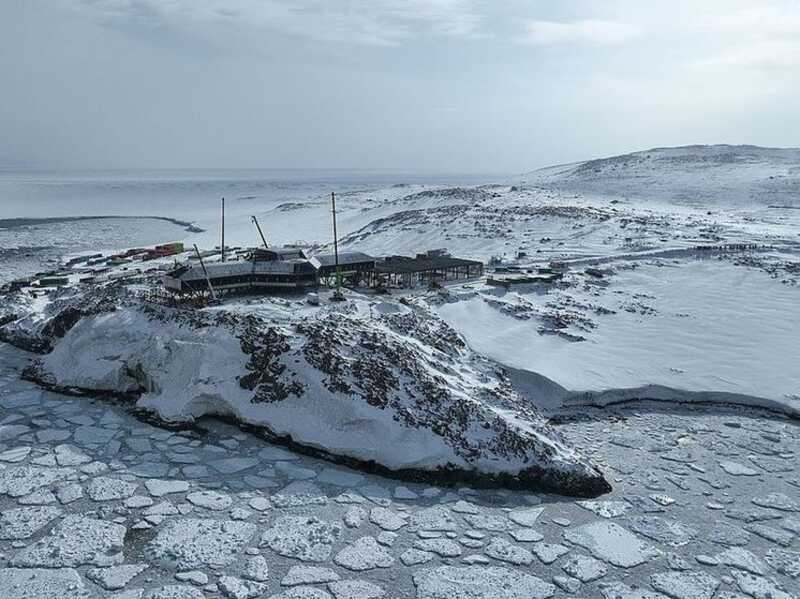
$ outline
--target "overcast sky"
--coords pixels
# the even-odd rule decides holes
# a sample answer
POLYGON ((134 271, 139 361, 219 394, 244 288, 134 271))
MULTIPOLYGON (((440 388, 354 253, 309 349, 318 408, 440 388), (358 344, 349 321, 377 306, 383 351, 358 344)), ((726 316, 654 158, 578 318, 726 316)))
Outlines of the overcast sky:
POLYGON ((748 143, 777 146, 800 146, 800 0, 0 0, 0 165, 66 168, 106 167, 383 168, 455 172, 514 173, 545 165, 662 146, 695 143, 748 143))

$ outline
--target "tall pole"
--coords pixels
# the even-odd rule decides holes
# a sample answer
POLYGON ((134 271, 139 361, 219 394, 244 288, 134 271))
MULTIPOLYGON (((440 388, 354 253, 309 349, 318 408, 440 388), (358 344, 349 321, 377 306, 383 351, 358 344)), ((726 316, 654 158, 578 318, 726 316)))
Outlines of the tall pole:
POLYGON ((217 298, 216 294, 211 283, 210 278, 207 271, 203 261, 202 256, 196 244, 194 244, 194 248, 198 258, 205 277, 210 292, 213 299, 216 300, 217 298))
POLYGON ((221 231, 221 261, 225 263, 225 200, 223 196, 222 201, 222 208, 221 231))
POLYGON ((265 249, 269 249, 265 237, 257 220, 256 216, 251 216, 251 218, 257 229, 263 243, 265 249))
POLYGON ((341 293, 340 289, 341 283, 341 278, 339 265, 338 246, 338 237, 337 230, 336 215, 335 192, 331 192, 332 215, 333 227, 334 246, 336 281, 336 289, 335 296, 337 299, 341 297, 341 293))

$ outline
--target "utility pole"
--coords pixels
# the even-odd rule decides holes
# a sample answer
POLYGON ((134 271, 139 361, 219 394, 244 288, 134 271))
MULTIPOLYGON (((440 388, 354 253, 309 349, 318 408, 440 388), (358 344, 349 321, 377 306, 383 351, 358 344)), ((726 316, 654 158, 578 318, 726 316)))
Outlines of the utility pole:
POLYGON ((221 261, 225 263, 225 200, 223 196, 222 201, 222 208, 221 231, 221 261))
POLYGON ((213 300, 216 301, 217 297, 212 285, 207 271, 203 261, 202 256, 196 244, 194 244, 194 248, 204 274, 210 292, 213 300))
POLYGON ((339 264, 338 247, 338 239, 336 217, 336 213, 335 192, 331 192, 332 218, 333 226, 334 249, 336 280, 336 288, 332 298, 335 301, 341 301, 345 299, 341 292, 341 276, 339 264))

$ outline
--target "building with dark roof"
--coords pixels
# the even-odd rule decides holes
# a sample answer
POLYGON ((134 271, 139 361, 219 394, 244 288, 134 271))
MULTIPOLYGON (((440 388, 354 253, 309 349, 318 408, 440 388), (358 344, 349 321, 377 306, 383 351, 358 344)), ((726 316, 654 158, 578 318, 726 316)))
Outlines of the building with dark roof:
POLYGON ((316 287, 318 283, 316 270, 308 260, 239 260, 230 262, 219 262, 207 264, 204 269, 202 265, 184 266, 166 274, 163 279, 164 288, 170 292, 182 294, 204 293, 208 291, 209 281, 215 292, 238 292, 242 293, 272 290, 281 291, 300 290, 316 287))
POLYGON ((387 285, 398 285, 404 287, 413 287, 419 284, 428 284, 434 281, 438 282, 443 281, 465 279, 482 276, 484 269, 484 264, 479 261, 457 258, 447 255, 437 254, 419 254, 414 258, 403 256, 389 256, 382 261, 376 262, 375 269, 376 276, 385 280, 387 285))
MULTIPOLYGON (((361 252, 340 252, 338 256, 339 270, 342 276, 352 279, 357 284, 361 281, 368 281, 375 269, 376 259, 373 257, 361 252)), ((320 254, 314 256, 310 259, 310 263, 316 268, 320 280, 328 282, 336 275, 336 259, 335 254, 320 254)))

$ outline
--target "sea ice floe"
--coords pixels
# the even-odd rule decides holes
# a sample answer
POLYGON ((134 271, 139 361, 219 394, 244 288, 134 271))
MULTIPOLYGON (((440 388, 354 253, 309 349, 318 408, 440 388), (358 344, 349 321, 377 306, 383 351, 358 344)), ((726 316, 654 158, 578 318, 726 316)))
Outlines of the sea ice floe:
POLYGON ((570 558, 566 563, 561 566, 563 570, 572 577, 577 579, 583 583, 587 583, 601 578, 607 574, 608 569, 605 563, 599 560, 587 556, 580 555, 570 558))
POLYGON ((234 500, 228 495, 211 490, 198 491, 187 494, 186 499, 194 505, 216 511, 221 511, 230 507, 234 500))
POLYGON ((333 582, 341 579, 336 572, 329 568, 310 566, 292 566, 279 584, 283 586, 291 586, 316 584, 333 582))
POLYGON ((746 530, 762 538, 785 547, 790 547, 795 537, 795 533, 783 530, 779 530, 772 527, 757 523, 744 526, 746 530))
POLYGON ((405 551, 400 555, 400 559, 403 564, 407 566, 412 566, 427 563, 435 558, 435 554, 429 552, 411 548, 405 551))
POLYGON ((349 488, 353 488, 359 486, 365 479, 364 475, 353 471, 327 467, 322 470, 317 477, 317 481, 320 483, 349 488))
POLYGON ((209 579, 207 574, 199 570, 188 570, 190 571, 177 572, 175 575, 175 579, 181 582, 189 582, 194 585, 201 586, 208 584, 209 579))
POLYGON ((719 562, 731 567, 746 571, 758 575, 765 575, 769 569, 767 563, 762 559, 751 552, 740 547, 731 547, 716 555, 715 559, 719 562))
POLYGON ((117 430, 92 426, 80 426, 75 431, 73 435, 74 441, 80 445, 88 446, 95 445, 104 445, 111 441, 117 433, 117 430))
POLYGON ((11 568, 0 568, 0 597, 11 599, 86 599, 90 596, 81 578, 76 570, 68 568, 62 569, 43 569, 27 568, 23 569, 11 568))
POLYGON ((521 526, 531 527, 535 525, 539 517, 544 511, 544 507, 537 507, 533 508, 524 508, 512 510, 508 515, 509 519, 515 523, 521 526))
POLYGON ((776 549, 770 549, 765 556, 767 563, 778 572, 792 578, 800 578, 800 552, 787 551, 776 549))
POLYGON ((479 507, 474 504, 464 500, 460 500, 451 506, 452 511, 457 513, 466 514, 478 514, 480 511, 479 507))
POLYGON ((535 530, 530 528, 511 530, 509 533, 511 537, 518 542, 538 542, 544 539, 543 535, 535 530))
POLYGON ((267 588, 266 584, 249 580, 245 580, 231 576, 221 576, 218 580, 218 586, 223 596, 229 599, 254 599, 263 595, 267 588))
POLYGON ((410 519, 409 524, 412 530, 447 531, 457 531, 459 527, 454 517, 446 507, 442 506, 436 506, 422 509, 413 513, 410 519))
POLYGON ((374 508, 370 512, 370 521, 384 530, 391 531, 396 531, 403 527, 407 524, 407 515, 395 512, 389 509, 378 506, 374 508))
POLYGON ((76 474, 72 468, 52 468, 22 465, 8 467, 0 470, 0 495, 5 494, 15 497, 22 497, 44 487, 48 487, 57 482, 68 479, 76 474))
POLYGON ((578 505, 594 513, 599 516, 606 518, 613 518, 618 517, 624 514, 632 508, 630 504, 624 501, 578 501, 578 505))
POLYGON ((20 551, 12 560, 14 566, 33 567, 39 566, 53 568, 89 565, 106 567, 121 563, 123 558, 121 552, 123 546, 126 529, 121 525, 78 515, 69 515, 59 522, 50 535, 20 551))
POLYGON ((12 440, 21 435, 30 431, 30 427, 26 425, 21 425, 8 424, 4 425, 0 425, 0 442, 8 441, 12 440))
POLYGON ((284 474, 290 479, 296 481, 309 480, 317 477, 317 472, 312 469, 303 467, 297 464, 289 462, 279 462, 274 465, 275 470, 284 474))
POLYGON ((249 458, 237 457, 235 458, 223 458, 209 462, 210 466, 219 472, 225 474, 234 474, 257 465, 260 461, 256 458, 249 458))
POLYGON ((229 565, 236 559, 239 552, 256 531, 255 525, 243 522, 190 518, 169 520, 147 547, 147 552, 150 557, 169 567, 181 570, 209 567, 220 567, 229 565))
POLYGON ((486 530, 492 532, 505 532, 516 527, 513 523, 504 516, 497 515, 489 513, 482 513, 478 514, 470 514, 464 515, 465 521, 473 528, 481 530, 486 530))
POLYGON ((30 537, 63 513, 58 507, 36 506, 7 510, 0 512, 0 540, 15 540, 26 539, 30 537))
POLYGON ((523 565, 528 566, 533 562, 534 556, 530 551, 522 547, 515 545, 500 537, 496 537, 491 539, 485 548, 486 555, 492 558, 519 566, 523 565))
POLYGON ((772 493, 765 496, 757 497, 752 499, 752 503, 761 507, 770 508, 777 510, 791 512, 800 512, 800 501, 793 499, 782 493, 772 493))
POLYGON ((531 549, 541 562, 545 564, 550 564, 556 561, 560 557, 568 553, 569 552, 569 548, 559 544, 554 544, 543 542, 536 542, 531 545, 531 549))
POLYGON ((328 499, 324 492, 315 484, 307 481, 294 481, 282 489, 270 498, 275 507, 284 508, 297 507, 307 505, 322 505, 327 503, 328 499))
POLYGON ((756 476, 760 473, 754 469, 737 462, 729 461, 721 461, 719 464, 721 469, 728 474, 732 476, 756 476))
POLYGON ((48 489, 38 489, 29 494, 17 499, 18 504, 23 505, 46 505, 56 503, 58 498, 48 489))
POLYGON ((129 564, 106 568, 97 568, 89 569, 86 574, 87 578, 107 590, 119 590, 124 588, 130 581, 148 568, 148 564, 129 564))
POLYGON ((331 599, 332 596, 326 591, 322 589, 310 586, 298 586, 287 589, 278 594, 270 596, 269 599, 331 599))
POLYGON ((261 555, 255 555, 247 558, 245 562, 245 566, 242 572, 242 576, 243 578, 257 582, 266 582, 269 577, 269 569, 266 559, 261 555))
POLYGON ((318 562, 325 561, 330 557, 332 546, 341 533, 342 529, 340 523, 324 521, 314 517, 283 516, 276 519, 271 528, 267 529, 262 536, 261 544, 269 546, 272 550, 281 555, 305 561, 318 562))
POLYGON ((56 487, 56 496, 59 502, 64 505, 67 505, 83 497, 83 489, 81 485, 77 483, 70 483, 68 484, 63 484, 56 487))
POLYGON ((176 480, 149 479, 145 481, 145 486, 150 494, 156 497, 161 497, 168 494, 181 493, 188 491, 190 487, 188 481, 176 480))
POLYGON ((668 599, 668 597, 660 593, 644 588, 630 586, 621 582, 616 581, 608 583, 599 583, 599 587, 604 599, 668 599))
POLYGON ((535 576, 520 571, 499 567, 469 566, 465 567, 444 566, 434 569, 423 569, 414 574, 413 580, 417 590, 417 599, 546 599, 554 595, 556 587, 535 576))
POLYGON ((603 521, 597 521, 571 529, 565 530, 563 534, 567 540, 590 551, 594 557, 609 562, 617 567, 630 568, 642 564, 658 556, 660 552, 623 527, 613 522, 603 521))
POLYGON ((98 477, 91 480, 86 486, 86 491, 90 498, 95 501, 107 501, 125 499, 131 497, 135 492, 138 487, 137 483, 123 481, 115 478, 105 477, 98 477))
POLYGON ((559 588, 570 594, 576 594, 581 586, 581 582, 578 580, 569 576, 565 576, 555 575, 552 580, 559 588))
POLYGON ((31 451, 31 446, 21 446, 0 452, 0 462, 13 463, 20 462, 27 458, 31 451))
POLYGON ((385 591, 377 585, 363 580, 342 580, 328 584, 328 588, 336 599, 380 599, 386 595, 385 591))
POLYGON ((412 501, 418 499, 419 495, 405 486, 397 486, 395 489, 393 494, 395 499, 403 501, 412 501))
POLYGON ((658 572, 651 576, 651 585, 657 590, 674 599, 711 599, 720 585, 720 581, 705 572, 695 571, 676 572, 658 572))
POLYGON ((678 521, 665 519, 655 516, 638 516, 630 519, 630 526, 632 530, 638 533, 664 544, 676 547, 685 545, 692 541, 698 534, 696 530, 678 521))
POLYGON ((132 509, 136 509, 149 507, 154 504, 154 500, 150 497, 141 495, 135 495, 126 499, 122 504, 127 508, 132 509))
POLYGON ((205 599, 204 595, 199 589, 184 585, 167 585, 158 588, 145 591, 141 599, 205 599))
POLYGON ((413 548, 420 551, 433 553, 443 557, 447 557, 451 558, 460 556, 462 552, 460 545, 456 542, 452 540, 443 538, 435 538, 433 539, 421 539, 414 542, 413 548))
POLYGON ((263 497, 254 497, 247 503, 251 508, 259 512, 263 512, 267 510, 271 507, 271 503, 267 498, 263 497))
POLYGON ((366 536, 358 539, 352 543, 346 546, 335 556, 334 561, 339 565, 348 569, 356 571, 363 571, 378 568, 386 568, 391 567, 394 563, 394 559, 391 554, 385 548, 378 544, 374 537, 366 536))
POLYGON ((343 517, 344 524, 349 528, 358 528, 366 517, 367 513, 364 509, 358 506, 350 506, 343 517))

